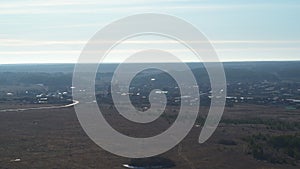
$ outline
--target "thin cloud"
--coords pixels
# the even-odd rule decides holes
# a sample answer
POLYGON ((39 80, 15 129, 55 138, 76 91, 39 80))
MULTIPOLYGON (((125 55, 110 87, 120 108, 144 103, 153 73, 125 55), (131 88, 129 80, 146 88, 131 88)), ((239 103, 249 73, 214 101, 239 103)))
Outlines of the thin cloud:
MULTIPOLYGON (((81 50, 40 50, 36 51, 0 51, 0 55, 31 55, 50 54, 78 54, 82 52, 81 50)), ((230 52, 249 51, 273 51, 278 50, 276 51, 289 50, 293 50, 300 51, 300 48, 284 47, 280 48, 220 48, 215 50, 218 52, 230 52)), ((117 49, 119 50, 115 50, 109 51, 115 54, 116 53, 124 54, 127 53, 131 53, 143 50, 141 49, 117 49)), ((169 49, 166 51, 173 52, 190 52, 190 50, 188 49, 169 49)), ((90 51, 90 53, 97 53, 101 51, 97 50, 99 51, 95 50, 94 51, 90 51)), ((200 48, 200 51, 208 51, 205 49, 201 50, 200 48)))
MULTIPOLYGON (((42 46, 61 45, 83 45, 87 44, 88 40, 36 40, 16 39, 0 39, 0 46, 6 47, 11 46, 19 47, 26 46, 42 46)), ((215 44, 299 44, 300 46, 300 40, 210 40, 210 43, 215 44)), ((169 40, 129 40, 122 42, 125 44, 178 44, 178 42, 177 41, 169 40)), ((189 43, 205 43, 207 42, 201 41, 189 41, 189 43)), ((112 43, 108 41, 107 41, 107 43, 112 43)), ((100 43, 104 43, 106 42, 102 42, 100 43)))
MULTIPOLYGON (((14 2, 2 3, 0 8, 13 8, 32 7, 50 7, 55 6, 53 7, 62 6, 73 6, 92 5, 125 5, 144 4, 162 3, 175 2, 182 2, 184 1, 172 0, 151 0, 151 2, 150 2, 146 0, 126 0, 128 1, 120 0, 101 1, 97 0, 79 0, 75 1, 65 0, 53 0, 49 1, 20 1, 14 2)), ((184 2, 188 3, 193 1, 185 0, 184 2)))
POLYGON ((1 50, 0 55, 41 55, 58 54, 76 54, 80 53, 80 50, 53 50, 45 51, 47 50, 44 50, 40 51, 2 51, 1 50))
POLYGON ((9 47, 7 46, 18 47, 35 46, 43 46, 60 45, 82 45, 86 43, 88 41, 72 40, 63 40, 59 41, 47 40, 30 40, 12 39, 0 39, 0 46, 9 47))
POLYGON ((83 14, 104 13, 112 13, 137 12, 158 11, 191 10, 221 10, 240 9, 245 7, 249 8, 251 6, 249 5, 171 5, 149 6, 142 5, 128 6, 111 6, 105 7, 98 5, 100 6, 91 6, 94 8, 72 8, 74 9, 66 8, 13 8, 9 9, 5 8, 0 10, 0 14, 73 14, 71 13, 78 14, 83 14))
POLYGON ((0 10, 0 14, 59 14, 63 13, 66 14, 75 13, 80 14, 103 13, 107 13, 138 12, 156 11, 189 10, 215 10, 250 9, 255 8, 259 9, 270 8, 280 8, 284 7, 293 8, 300 8, 299 4, 295 3, 241 3, 229 4, 229 3, 220 5, 215 3, 203 3, 196 1, 191 1, 154 0, 150 1, 140 0, 131 0, 127 1, 121 0, 104 1, 94 0, 69 1, 65 0, 60 1, 56 0, 52 0, 50 1, 32 1, 26 2, 22 1, 5 3, 1 3, 0 10))

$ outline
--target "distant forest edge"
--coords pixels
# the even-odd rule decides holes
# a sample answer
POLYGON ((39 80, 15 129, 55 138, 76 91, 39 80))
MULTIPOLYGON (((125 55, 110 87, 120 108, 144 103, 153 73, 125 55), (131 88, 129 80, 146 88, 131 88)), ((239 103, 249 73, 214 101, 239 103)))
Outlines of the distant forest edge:
MULTIPOLYGON (((278 70, 280 69, 292 71, 294 70, 298 70, 300 66, 300 61, 266 61, 264 62, 260 61, 258 62, 224 62, 223 64, 225 68, 228 68, 239 69, 239 68, 252 70, 254 69, 270 71, 278 70)), ((68 73, 73 72, 75 65, 76 64, 0 64, 0 72, 43 72, 48 73, 61 72, 68 73)), ((104 63, 106 64, 101 64, 101 70, 104 72, 113 72, 116 68, 119 65, 115 63, 104 63)), ((190 63, 185 63, 192 69, 202 68, 204 67, 203 63, 200 63, 192 62, 190 63)), ((176 63, 163 63, 166 64, 173 64, 176 69, 176 63)), ((147 65, 147 63, 140 63, 143 64, 147 65)))
MULTIPOLYGON (((44 64, 24 65, 0 65, 0 85, 18 85, 43 84, 49 86, 62 86, 71 85, 72 81, 72 73, 74 68, 74 64, 44 64)), ((227 80, 227 82, 246 82, 265 81, 263 80, 272 81, 287 81, 300 82, 300 62, 297 61, 293 62, 233 62, 223 63, 227 80)), ((208 82, 208 78, 206 70, 202 63, 187 63, 192 70, 196 78, 200 82, 208 82)), ((100 70, 97 77, 100 78, 103 76, 108 77, 112 76, 112 72, 115 70, 118 65, 116 64, 103 64, 100 66, 100 70)), ((183 75, 186 73, 184 72, 177 72, 183 75)), ((172 63, 168 64, 174 64, 174 68, 176 68, 176 64, 172 63)))

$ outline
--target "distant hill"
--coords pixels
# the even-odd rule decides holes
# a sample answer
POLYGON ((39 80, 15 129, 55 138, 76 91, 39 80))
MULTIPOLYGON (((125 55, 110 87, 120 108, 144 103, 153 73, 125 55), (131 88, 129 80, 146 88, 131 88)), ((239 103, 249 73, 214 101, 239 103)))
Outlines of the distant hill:
MULTIPOLYGON (((229 62, 223 63, 227 80, 235 82, 238 81, 260 81, 264 80, 273 81, 292 80, 293 81, 300 82, 300 61, 295 61, 293 62, 229 62)), ((12 83, 37 83, 41 81, 48 83, 55 83, 55 80, 60 83, 71 83, 71 76, 74 69, 75 64, 16 64, 14 65, 0 65, 0 83, 8 85, 12 83)), ((191 68, 197 79, 200 78, 201 81, 208 81, 207 71, 202 63, 186 63, 191 68)), ((101 64, 100 69, 100 73, 112 73, 116 68, 119 64, 101 64)), ((173 64, 174 70, 172 71, 176 71, 176 63, 165 63, 168 64, 173 64)), ((184 72, 177 72, 183 75, 184 75, 184 72)))

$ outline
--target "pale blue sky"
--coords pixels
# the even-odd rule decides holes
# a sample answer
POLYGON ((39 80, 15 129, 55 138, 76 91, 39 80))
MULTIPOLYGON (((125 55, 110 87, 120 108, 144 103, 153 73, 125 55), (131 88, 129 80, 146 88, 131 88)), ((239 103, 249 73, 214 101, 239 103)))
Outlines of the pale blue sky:
MULTIPOLYGON (((53 0, 49 1, 41 0, 1 0, 0 5, 0 64, 11 63, 75 63, 85 43, 99 30, 104 26, 117 19, 134 14, 148 12, 154 12, 170 14, 181 18, 191 23, 204 33, 213 44, 221 60, 226 61, 300 60, 300 1, 296 0, 256 0, 252 1, 232 0, 142 0, 112 0, 108 1, 94 0, 79 0, 75 1, 63 0, 53 0)), ((118 56, 110 61, 118 62, 118 56)))

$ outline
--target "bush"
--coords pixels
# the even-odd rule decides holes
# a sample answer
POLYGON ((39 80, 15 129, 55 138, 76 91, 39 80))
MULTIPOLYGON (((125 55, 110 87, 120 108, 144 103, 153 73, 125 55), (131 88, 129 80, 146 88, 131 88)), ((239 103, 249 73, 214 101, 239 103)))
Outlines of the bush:
POLYGON ((237 145, 237 144, 234 140, 230 140, 222 139, 218 141, 219 144, 233 146, 233 145, 237 145))
POLYGON ((259 134, 257 135, 252 135, 252 136, 245 139, 244 140, 249 143, 248 144, 248 153, 253 155, 252 156, 256 159, 261 160, 266 160, 272 163, 280 163, 278 164, 287 163, 292 164, 294 165, 300 158, 300 137, 296 136, 289 135, 275 136, 271 136, 259 134))

